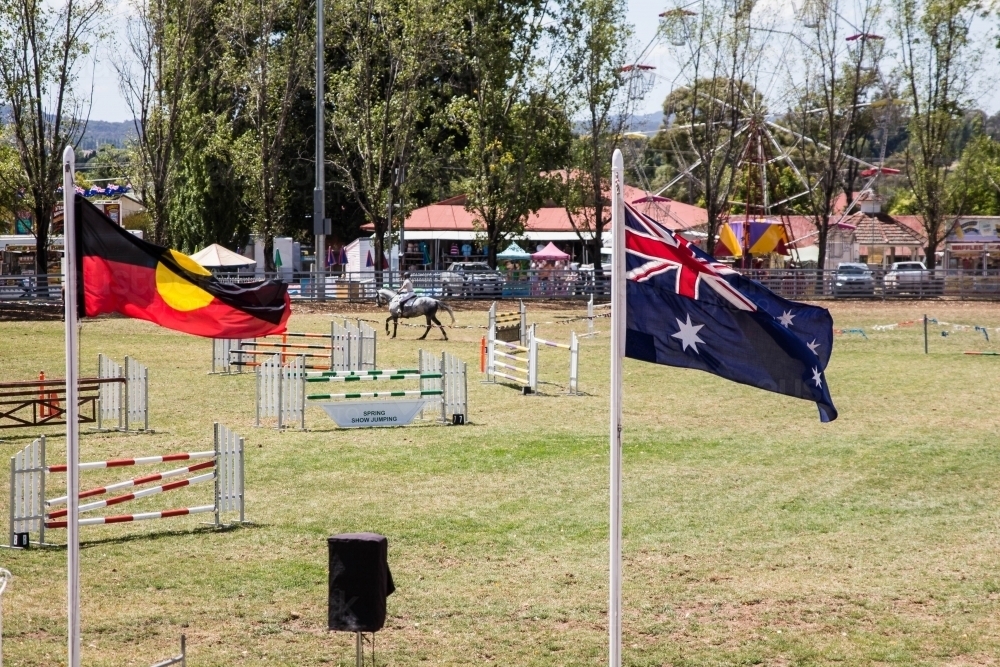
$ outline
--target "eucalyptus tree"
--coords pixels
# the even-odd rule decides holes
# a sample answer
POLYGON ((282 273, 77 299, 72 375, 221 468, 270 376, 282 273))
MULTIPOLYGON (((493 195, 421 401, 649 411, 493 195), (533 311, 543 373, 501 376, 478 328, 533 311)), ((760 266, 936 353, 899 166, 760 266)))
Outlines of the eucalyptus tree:
POLYGON ((471 83, 470 91, 450 104, 449 114, 453 123, 468 141, 462 152, 466 175, 461 184, 466 200, 465 207, 475 216, 486 244, 488 262, 495 267, 497 253, 503 243, 522 232, 528 217, 554 195, 555 182, 549 173, 565 164, 571 140, 571 129, 564 105, 557 94, 553 70, 544 68, 544 53, 539 52, 547 21, 552 19, 549 3, 544 0, 456 0, 461 12, 460 48, 471 83))
POLYGON ((133 182, 149 213, 152 222, 154 242, 162 245, 168 243, 171 182, 177 166, 174 154, 182 121, 183 105, 192 85, 201 82, 188 74, 198 51, 193 43, 203 34, 202 27, 210 19, 211 7, 209 0, 133 0, 132 13, 127 22, 122 46, 113 61, 118 77, 120 90, 133 119, 135 138, 132 145, 136 159, 136 177, 133 182))
POLYGON ((885 106, 893 101, 881 87, 880 67, 883 55, 885 39, 881 34, 883 8, 880 0, 810 0, 795 30, 801 47, 795 58, 786 61, 795 105, 786 119, 797 138, 797 175, 804 185, 801 207, 816 227, 819 269, 824 267, 829 232, 837 217, 835 205, 840 194, 852 198, 861 167, 868 166, 853 155, 860 148, 871 148, 870 140, 875 128, 872 104, 885 106))
POLYGON ((374 225, 377 257, 381 258, 389 241, 386 237, 392 216, 406 217, 406 208, 399 203, 413 200, 404 196, 417 182, 406 175, 415 154, 421 151, 422 130, 430 113, 429 102, 434 83, 430 75, 446 56, 454 17, 450 3, 437 3, 421 0, 400 3, 392 0, 341 0, 335 6, 331 42, 337 44, 328 83, 328 101, 332 108, 329 131, 333 140, 331 159, 334 179, 354 200, 368 222, 374 225))
POLYGON ((582 242, 590 245, 596 275, 602 274, 601 253, 603 232, 610 222, 608 195, 610 191, 610 156, 619 145, 639 94, 634 83, 641 70, 629 59, 632 28, 625 20, 627 5, 623 0, 565 0, 560 17, 561 36, 566 45, 561 64, 566 86, 568 112, 583 125, 574 143, 564 186, 564 201, 570 222, 582 242))
POLYGON ((83 96, 76 93, 81 66, 91 49, 96 30, 105 8, 104 0, 68 0, 52 3, 41 0, 5 0, 0 6, 0 103, 9 107, 10 134, 16 147, 35 221, 34 228, 36 239, 36 272, 41 275, 48 274, 49 225, 60 196, 57 191, 62 181, 61 154, 66 146, 75 145, 84 134, 88 106, 83 96))
POLYGON ((926 256, 928 268, 936 265, 936 251, 964 209, 964 188, 949 188, 949 179, 956 168, 959 148, 956 135, 964 122, 964 111, 971 106, 972 86, 982 54, 973 39, 973 25, 983 7, 979 0, 895 0, 893 22, 900 45, 899 70, 910 112, 909 139, 905 152, 906 176, 927 237, 926 256))

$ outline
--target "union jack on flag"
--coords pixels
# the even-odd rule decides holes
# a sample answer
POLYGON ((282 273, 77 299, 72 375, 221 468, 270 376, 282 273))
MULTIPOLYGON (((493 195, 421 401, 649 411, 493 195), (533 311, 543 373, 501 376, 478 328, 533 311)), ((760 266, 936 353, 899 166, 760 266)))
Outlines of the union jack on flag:
POLYGON ((625 222, 626 321, 626 356, 655 363, 703 370, 734 381, 816 402, 822 421, 831 421, 837 416, 824 375, 833 342, 832 318, 826 309, 787 300, 716 260, 685 239, 626 205, 625 222))

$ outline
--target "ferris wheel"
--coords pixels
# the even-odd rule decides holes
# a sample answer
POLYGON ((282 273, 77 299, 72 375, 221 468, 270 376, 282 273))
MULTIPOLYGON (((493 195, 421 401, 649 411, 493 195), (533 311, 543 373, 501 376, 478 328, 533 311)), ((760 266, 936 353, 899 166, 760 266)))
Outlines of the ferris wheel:
MULTIPOLYGON (((789 72, 773 63, 769 71, 764 57, 748 79, 754 93, 726 100, 712 99, 712 105, 725 110, 733 121, 727 133, 711 150, 690 151, 690 135, 705 126, 692 117, 686 125, 672 120, 667 132, 662 132, 659 151, 667 153, 677 173, 654 189, 640 163, 647 150, 649 133, 627 133, 625 144, 640 183, 656 199, 680 185, 686 185, 689 192, 703 187, 699 176, 706 159, 713 160, 720 152, 737 157, 732 166, 732 182, 723 217, 728 220, 741 218, 745 221, 780 218, 785 221, 788 238, 795 241, 787 224, 787 212, 816 189, 819 181, 810 178, 802 159, 807 151, 815 155, 831 151, 828 145, 787 122, 791 116, 779 116, 769 107, 780 90, 779 83, 789 72)), ((875 99, 859 101, 852 107, 867 107, 876 124, 868 142, 877 154, 860 158, 841 149, 842 163, 849 166, 845 175, 860 186, 851 190, 856 194, 840 214, 834 225, 840 225, 856 205, 861 194, 871 190, 881 175, 899 172, 885 167, 886 146, 894 125, 898 123, 895 100, 879 69, 872 67, 878 81, 875 99)), ((701 0, 671 8, 659 15, 660 23, 655 36, 628 70, 630 91, 648 93, 657 79, 664 80, 650 61, 652 53, 689 47, 698 14, 692 9, 706 4, 701 0)), ((766 34, 772 60, 779 60, 799 38, 794 30, 813 29, 818 25, 819 0, 809 0, 796 14, 797 25, 783 31, 772 26, 748 27, 766 34)), ((869 30, 855 28, 844 20, 851 32, 843 37, 843 49, 863 47, 883 38, 869 30)), ((681 58, 676 58, 675 77, 668 82, 671 94, 690 86, 691 73, 681 58)), ((797 111, 801 114, 814 113, 809 109, 797 111)))

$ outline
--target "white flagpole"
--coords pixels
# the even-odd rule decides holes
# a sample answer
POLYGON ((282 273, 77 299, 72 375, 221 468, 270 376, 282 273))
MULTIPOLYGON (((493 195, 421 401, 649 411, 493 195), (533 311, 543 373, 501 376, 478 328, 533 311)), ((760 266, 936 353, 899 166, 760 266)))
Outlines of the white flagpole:
POLYGON ((609 627, 609 667, 621 667, 622 627, 622 492, 621 488, 622 476, 621 458, 622 452, 622 367, 625 348, 625 252, 623 180, 624 170, 622 152, 616 149, 612 159, 611 200, 612 252, 611 310, 611 364, 610 419, 610 546, 609 627))
POLYGON ((65 273, 64 282, 66 387, 67 481, 67 526, 68 530, 67 563, 68 574, 67 587, 68 623, 68 667, 79 667, 81 658, 80 613, 79 526, 78 522, 79 490, 78 350, 77 339, 77 271, 75 212, 75 185, 74 178, 75 156, 73 146, 66 146, 63 155, 63 201, 65 273))

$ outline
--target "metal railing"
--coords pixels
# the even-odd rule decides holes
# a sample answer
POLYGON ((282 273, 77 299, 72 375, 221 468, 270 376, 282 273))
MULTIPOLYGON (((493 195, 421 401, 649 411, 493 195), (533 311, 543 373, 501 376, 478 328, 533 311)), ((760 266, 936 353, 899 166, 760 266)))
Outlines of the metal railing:
MULTIPOLYGON (((1000 270, 939 269, 913 273, 896 273, 877 267, 865 276, 844 274, 834 270, 802 269, 748 269, 741 272, 784 298, 803 300, 852 298, 885 300, 946 297, 955 299, 1000 300, 1000 270)), ((610 298, 610 271, 596 279, 592 271, 568 270, 529 270, 501 271, 463 276, 443 271, 413 271, 410 276, 416 293, 450 300, 511 298, 524 299, 578 299, 584 302, 591 297, 610 298)), ((399 272, 369 271, 354 273, 327 273, 321 282, 316 273, 283 271, 257 275, 249 273, 217 273, 216 277, 225 282, 252 282, 267 278, 279 278, 289 283, 289 294, 293 300, 323 300, 356 302, 373 301, 380 288, 396 289, 400 282, 399 272)), ((57 304, 62 301, 62 279, 60 275, 38 276, 0 275, 0 302, 34 302, 57 304)))

